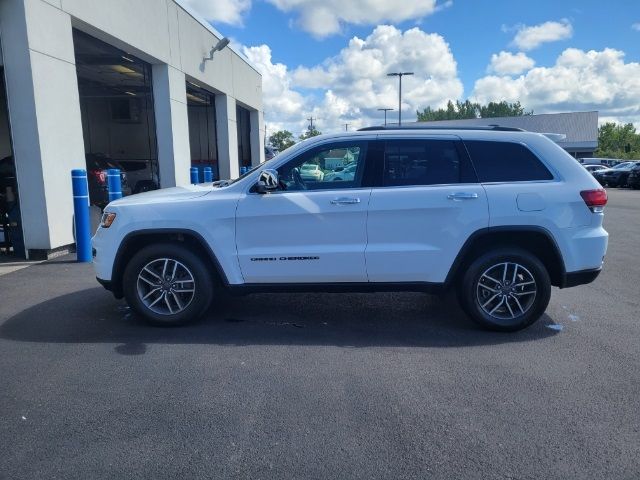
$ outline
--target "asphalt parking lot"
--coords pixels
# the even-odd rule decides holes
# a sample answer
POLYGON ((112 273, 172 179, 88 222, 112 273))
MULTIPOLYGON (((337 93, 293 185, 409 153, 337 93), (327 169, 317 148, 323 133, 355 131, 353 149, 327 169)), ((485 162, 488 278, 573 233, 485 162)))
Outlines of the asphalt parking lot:
POLYGON ((467 321, 453 300, 417 294, 337 294, 253 295, 218 305, 203 322, 181 329, 150 328, 136 320, 124 305, 95 283, 91 266, 75 264, 69 258, 38 264, 0 277, 0 446, 0 478, 21 479, 50 478, 333 478, 632 479, 640 476, 640 191, 611 189, 605 224, 611 235, 605 270, 595 284, 566 290, 554 289, 548 313, 530 329, 512 335, 480 331, 467 321))

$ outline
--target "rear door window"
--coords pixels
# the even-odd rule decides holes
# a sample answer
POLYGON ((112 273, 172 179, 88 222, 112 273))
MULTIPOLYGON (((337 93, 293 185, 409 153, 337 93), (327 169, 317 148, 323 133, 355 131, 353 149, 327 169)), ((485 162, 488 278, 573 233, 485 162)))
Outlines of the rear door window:
POLYGON ((535 181, 553 180, 553 176, 539 158, 525 146, 520 143, 466 140, 464 142, 481 183, 492 182, 535 181))
POLYGON ((472 182, 476 180, 465 156, 461 155, 455 141, 451 140, 393 140, 386 143, 384 159, 383 186, 410 186, 448 184, 457 184, 463 182, 472 182))

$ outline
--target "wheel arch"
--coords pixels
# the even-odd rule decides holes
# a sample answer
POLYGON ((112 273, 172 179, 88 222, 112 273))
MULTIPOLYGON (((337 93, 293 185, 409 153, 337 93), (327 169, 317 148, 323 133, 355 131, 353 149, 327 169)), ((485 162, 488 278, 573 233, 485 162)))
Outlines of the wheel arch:
POLYGON ((186 245, 200 253, 202 258, 208 262, 208 266, 215 280, 220 281, 225 287, 229 285, 227 277, 219 261, 208 243, 198 232, 187 229, 145 229, 128 233, 122 241, 115 256, 111 279, 111 290, 117 298, 123 298, 123 287, 122 283, 124 271, 128 262, 138 250, 149 245, 160 243, 174 243, 186 245))
POLYGON ((448 287, 457 281, 473 260, 486 251, 498 247, 516 247, 527 251, 539 258, 548 272, 552 285, 562 288, 566 281, 566 271, 560 248, 551 233, 545 228, 538 226, 502 226, 482 229, 475 232, 467 239, 457 256, 445 280, 445 286, 448 287))

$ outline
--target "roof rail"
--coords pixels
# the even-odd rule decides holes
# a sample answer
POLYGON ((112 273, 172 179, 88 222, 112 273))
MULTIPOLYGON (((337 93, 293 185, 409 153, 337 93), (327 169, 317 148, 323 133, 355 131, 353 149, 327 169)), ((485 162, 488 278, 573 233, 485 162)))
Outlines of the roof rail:
POLYGON ((431 125, 421 125, 416 123, 401 126, 395 125, 377 126, 373 126, 361 128, 357 131, 371 131, 394 130, 468 130, 472 131, 476 130, 485 131, 525 132, 526 130, 520 128, 495 125, 479 126, 461 126, 451 125, 447 126, 443 125, 439 125, 435 126, 431 125))

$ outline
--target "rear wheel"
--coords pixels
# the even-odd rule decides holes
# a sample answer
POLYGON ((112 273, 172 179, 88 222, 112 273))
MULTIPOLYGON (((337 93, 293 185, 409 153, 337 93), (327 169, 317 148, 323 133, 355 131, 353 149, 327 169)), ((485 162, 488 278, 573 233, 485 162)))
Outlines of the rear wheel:
POLYGON ((550 279, 545 267, 535 256, 526 251, 518 249, 503 249, 487 253, 473 261, 462 278, 459 291, 459 297, 461 305, 465 311, 475 322, 488 329, 502 331, 516 331, 527 327, 534 323, 545 311, 550 299, 551 288, 550 279))
POLYGON ((184 324, 201 316, 211 303, 213 292, 213 282, 205 264, 194 254, 181 245, 171 244, 158 244, 143 248, 130 260, 124 272, 123 283, 125 297, 130 307, 137 313, 153 324, 169 326, 184 324))

